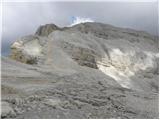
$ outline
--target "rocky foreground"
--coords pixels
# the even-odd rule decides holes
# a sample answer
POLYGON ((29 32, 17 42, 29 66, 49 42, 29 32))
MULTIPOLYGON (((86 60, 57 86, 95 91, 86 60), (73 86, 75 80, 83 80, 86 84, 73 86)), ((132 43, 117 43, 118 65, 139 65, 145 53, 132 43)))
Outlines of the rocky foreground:
POLYGON ((39 27, 35 34, 23 37, 16 40, 11 47, 12 51, 9 57, 1 57, 2 71, 2 78, 1 82, 2 94, 2 112, 1 117, 4 118, 80 118, 158 118, 159 113, 158 108, 158 97, 159 67, 158 38, 151 35, 145 32, 115 27, 110 25, 98 23, 84 23, 70 27, 60 28, 53 24, 49 24, 39 27))

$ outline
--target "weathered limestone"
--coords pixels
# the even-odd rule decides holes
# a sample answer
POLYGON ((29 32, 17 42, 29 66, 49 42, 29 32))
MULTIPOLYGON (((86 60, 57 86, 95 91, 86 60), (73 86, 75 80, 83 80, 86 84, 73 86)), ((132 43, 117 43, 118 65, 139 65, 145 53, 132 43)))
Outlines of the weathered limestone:
MULTIPOLYGON (((60 28, 52 24, 48 24, 39 28, 36 33, 38 35, 34 35, 23 37, 16 41, 12 46, 12 50, 11 57, 21 62, 29 64, 33 64, 46 65, 54 67, 58 67, 62 69, 67 68, 75 68, 75 62, 79 65, 88 67, 98 69, 107 75, 113 78, 122 86, 128 88, 137 89, 137 90, 141 89, 143 85, 138 83, 140 82, 134 80, 138 78, 134 78, 137 74, 142 77, 146 76, 149 73, 153 74, 153 76, 157 76, 159 71, 158 70, 158 58, 159 60, 158 51, 157 40, 152 36, 147 33, 143 32, 139 32, 134 30, 118 28, 113 26, 101 24, 102 23, 84 23, 72 27, 60 28), (141 72, 144 75, 140 75, 141 72)), ((151 84, 148 84, 149 89, 151 89, 151 84)), ((156 84, 157 78, 152 84, 156 84)))
POLYGON ((47 25, 43 25, 38 28, 35 34, 41 36, 47 36, 52 32, 56 30, 60 30, 60 28, 59 28, 54 24, 45 24, 47 25))
POLYGON ((16 116, 15 112, 14 111, 10 105, 10 104, 4 101, 2 101, 1 104, 1 109, 2 107, 1 112, 1 117, 4 118, 9 117, 7 118, 11 117, 11 118, 16 116))
POLYGON ((2 56, 2 84, 2 118, 28 118, 35 119, 39 118, 44 119, 57 118, 64 119, 86 119, 90 118, 107 119, 119 118, 124 119, 130 119, 141 118, 145 119, 152 118, 158 118, 158 113, 159 81, 158 60, 159 60, 157 39, 147 33, 128 29, 124 29, 99 23, 84 23, 71 27, 59 28, 54 25, 49 25, 41 26, 37 31, 35 35, 26 36, 19 39, 12 44, 11 59, 2 56))

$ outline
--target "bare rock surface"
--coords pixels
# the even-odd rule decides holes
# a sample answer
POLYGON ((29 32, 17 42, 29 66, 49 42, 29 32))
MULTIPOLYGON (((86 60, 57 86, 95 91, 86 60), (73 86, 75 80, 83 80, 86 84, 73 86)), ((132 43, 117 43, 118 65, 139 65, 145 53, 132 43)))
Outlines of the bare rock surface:
POLYGON ((60 30, 60 28, 54 24, 45 24, 47 25, 43 25, 38 28, 35 34, 41 36, 47 36, 52 32, 56 30, 60 30))
POLYGON ((137 31, 129 29, 119 28, 109 25, 98 23, 83 23, 72 27, 60 28, 52 24, 48 24, 39 28, 35 35, 26 36, 18 39, 11 46, 12 50, 10 58, 4 57, 1 58, 2 66, 2 102, 7 103, 7 106, 2 105, 2 110, 7 111, 1 115, 4 118, 71 118, 150 118, 158 118, 158 85, 159 67, 158 59, 159 61, 157 38, 142 31, 137 31), (15 114, 11 116, 6 115, 10 111, 15 114))
POLYGON ((2 118, 9 117, 14 117, 15 115, 15 113, 11 106, 10 107, 9 103, 5 102, 1 102, 1 104, 2 108, 3 108, 1 112, 1 116, 2 118))

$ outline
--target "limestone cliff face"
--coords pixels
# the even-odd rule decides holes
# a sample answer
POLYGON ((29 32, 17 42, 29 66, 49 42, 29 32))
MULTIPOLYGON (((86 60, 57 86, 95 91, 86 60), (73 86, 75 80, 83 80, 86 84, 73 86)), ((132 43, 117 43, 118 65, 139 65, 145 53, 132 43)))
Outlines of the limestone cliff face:
POLYGON ((142 81, 135 81, 141 77, 145 77, 148 80, 147 85, 148 86, 147 90, 151 90, 156 91, 156 87, 152 87, 158 83, 157 79, 155 80, 153 76, 158 76, 158 61, 159 57, 158 52, 158 40, 154 37, 145 32, 128 29, 119 28, 109 25, 98 23, 84 23, 72 27, 64 28, 59 29, 56 25, 50 24, 40 27, 37 31, 35 35, 23 37, 16 41, 12 46, 12 50, 11 57, 19 61, 30 64, 37 64, 61 66, 70 67, 76 65, 86 66, 91 68, 98 69, 107 75, 113 78, 122 86, 126 88, 141 89, 146 90, 146 88, 142 81), (153 80, 146 77, 148 74, 153 80))
POLYGON ((19 39, 11 45, 11 55, 10 55, 12 59, 15 59, 21 62, 29 64, 37 64, 39 60, 43 55, 44 50, 43 49, 43 45, 47 43, 44 42, 46 42, 46 38, 41 38, 40 36, 34 35, 29 35, 31 36, 26 36, 19 39))

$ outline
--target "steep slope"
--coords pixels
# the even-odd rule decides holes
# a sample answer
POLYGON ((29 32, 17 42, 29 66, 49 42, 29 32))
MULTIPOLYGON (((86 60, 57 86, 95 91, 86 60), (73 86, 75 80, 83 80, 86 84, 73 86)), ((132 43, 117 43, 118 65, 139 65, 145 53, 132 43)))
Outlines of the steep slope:
MULTIPOLYGON (((69 68, 74 65, 76 61, 80 66, 85 66, 93 68, 98 69, 107 75, 113 78, 122 86, 126 88, 141 90, 157 92, 158 84, 158 47, 156 42, 157 40, 152 36, 144 32, 138 32, 133 30, 123 29, 118 28, 108 25, 97 23, 85 23, 74 26, 70 28, 61 29, 61 31, 55 31, 46 37, 42 37, 34 35, 32 38, 28 36, 16 41, 12 46, 12 57, 23 62, 33 64, 46 64, 51 63, 58 66, 66 66, 66 68, 69 68), (136 80, 140 78, 144 80, 136 80), (24 40, 28 38, 30 40, 24 40)), ((42 29, 45 31, 45 27, 42 29)), ((46 31, 48 31, 47 27, 46 31)))
MULTIPOLYGON (((158 51, 158 41, 156 37, 152 36, 145 32, 132 30, 130 29, 119 28, 109 25, 98 23, 83 23, 71 27, 59 28, 55 25, 49 24, 40 27, 37 31, 35 35, 25 36, 15 41, 11 46, 12 50, 10 58, 17 60, 16 61, 6 58, 2 58, 2 85, 3 101, 9 102, 15 113, 10 117, 25 118, 32 118, 36 115, 37 118, 158 118, 158 79, 159 73, 158 62, 159 58, 158 51), (20 114, 20 110, 15 110, 19 103, 16 100, 16 105, 14 106, 11 101, 17 98, 23 101, 19 106, 18 109, 22 109, 25 111, 20 114), (33 95, 37 97, 31 98, 34 101, 26 102, 33 95), (12 89, 16 91, 21 91, 23 94, 15 92, 11 92, 12 89), (35 101, 36 105, 32 108, 32 106, 35 101), (22 85, 17 86, 18 82, 22 85), (139 101, 135 104, 133 101, 139 101), (29 111, 27 107, 31 109, 29 111), (16 62, 18 61, 23 63, 16 62)), ((4 115, 6 118, 6 116, 7 111, 4 115)))

